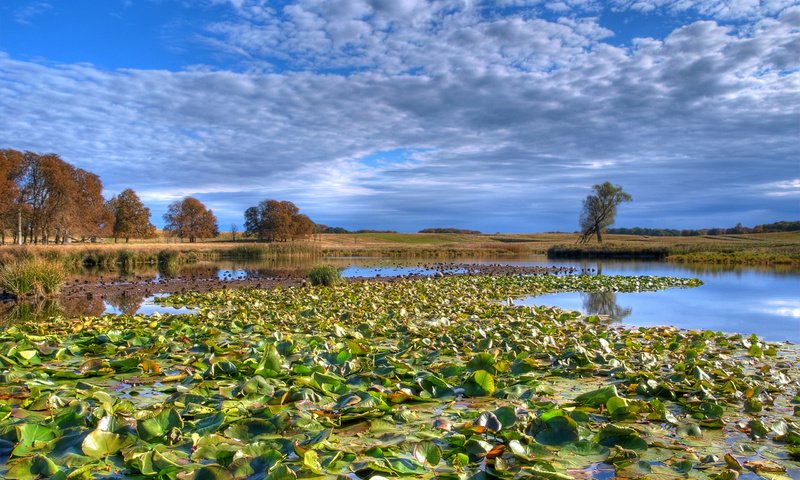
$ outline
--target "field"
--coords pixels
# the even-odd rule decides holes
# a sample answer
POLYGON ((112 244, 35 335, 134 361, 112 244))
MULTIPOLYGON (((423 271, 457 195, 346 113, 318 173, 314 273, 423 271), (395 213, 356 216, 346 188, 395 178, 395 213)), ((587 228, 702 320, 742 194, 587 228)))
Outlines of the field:
POLYGON ((86 244, 17 246, 9 245, 0 246, 0 265, 20 258, 41 257, 74 266, 97 265, 110 267, 170 262, 189 263, 200 260, 216 260, 228 258, 247 258, 254 259, 297 256, 301 257, 368 256, 448 258, 514 255, 546 255, 564 258, 653 258, 676 262, 697 263, 790 265, 800 265, 800 232, 686 237, 652 237, 629 235, 607 235, 607 242, 577 245, 577 235, 560 233, 472 235, 466 234, 413 234, 391 233, 335 234, 315 235, 309 239, 290 242, 260 243, 247 239, 234 242, 225 237, 196 243, 179 243, 163 239, 126 243, 105 242, 86 244))

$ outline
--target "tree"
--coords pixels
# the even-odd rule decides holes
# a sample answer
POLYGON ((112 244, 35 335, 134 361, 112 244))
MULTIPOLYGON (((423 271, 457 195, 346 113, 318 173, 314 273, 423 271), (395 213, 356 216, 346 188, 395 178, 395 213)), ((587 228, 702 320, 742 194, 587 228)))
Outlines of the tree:
POLYGON ((188 197, 170 205, 167 212, 163 217, 166 223, 165 230, 181 239, 188 238, 190 242, 194 242, 199 238, 215 237, 219 233, 217 225, 217 220, 212 211, 198 200, 192 197, 188 197))
POLYGON ((245 235, 256 237, 260 240, 275 241, 283 241, 310 236, 313 232, 314 222, 304 214, 300 214, 297 206, 288 201, 264 200, 255 207, 248 208, 245 212, 245 235))
POLYGON ((608 182, 592 186, 595 193, 587 196, 583 203, 583 208, 580 219, 581 232, 580 243, 588 242, 592 236, 596 236, 598 242, 602 243, 602 234, 608 226, 612 225, 614 221, 617 207, 620 203, 632 201, 632 196, 623 191, 621 186, 615 186, 608 182))
MULTIPOLYGON (((25 208, 22 203, 21 192, 18 185, 18 182, 24 171, 22 153, 11 149, 4 149, 0 151, 0 244, 5 244, 5 235, 7 228, 17 232, 18 225, 21 221, 21 217, 25 208)), ((21 244, 21 235, 17 240, 21 244)))
POLYGON ((153 236, 155 232, 155 226, 150 223, 150 218, 151 214, 149 208, 145 207, 133 189, 127 189, 107 202, 107 207, 113 217, 112 224, 112 234, 116 244, 118 238, 124 238, 127 243, 131 237, 136 238, 147 238, 153 236))

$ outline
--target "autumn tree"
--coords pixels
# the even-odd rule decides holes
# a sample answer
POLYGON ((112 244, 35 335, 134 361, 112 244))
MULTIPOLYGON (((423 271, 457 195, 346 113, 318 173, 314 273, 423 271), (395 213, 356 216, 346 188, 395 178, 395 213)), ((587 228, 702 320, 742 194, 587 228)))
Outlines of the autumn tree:
POLYGON ((163 217, 166 223, 165 230, 171 234, 182 239, 187 238, 190 242, 194 242, 199 238, 203 238, 214 237, 218 235, 217 220, 212 210, 207 209, 205 205, 195 198, 191 197, 187 197, 170 205, 167 212, 163 217))
POLYGON ((107 208, 112 216, 112 234, 116 244, 118 238, 124 238, 127 244, 130 238, 147 238, 153 236, 155 232, 155 226, 150 223, 150 212, 149 208, 145 207, 133 189, 126 189, 119 194, 111 198, 107 203, 107 208))
MULTIPOLYGON (((6 231, 10 230, 16 232, 21 228, 21 217, 26 207, 22 204, 21 192, 18 185, 18 181, 23 172, 23 157, 22 153, 14 150, 6 149, 0 149, 0 244, 5 244, 5 239, 6 231)), ((15 233, 14 235, 15 239, 19 233, 15 233)), ((21 243, 21 236, 18 241, 21 243)))
POLYGON ((602 234, 609 225, 613 224, 615 218, 617 206, 622 203, 632 201, 632 196, 623 191, 621 186, 615 186, 608 182, 592 186, 594 193, 586 197, 583 203, 583 208, 580 219, 581 232, 580 243, 588 242, 592 236, 596 236, 598 242, 602 243, 602 234))
POLYGON ((309 217, 299 212, 299 208, 290 201, 264 200, 255 207, 248 208, 245 212, 245 235, 256 237, 260 240, 275 241, 284 241, 308 236, 312 234, 314 224, 309 217))

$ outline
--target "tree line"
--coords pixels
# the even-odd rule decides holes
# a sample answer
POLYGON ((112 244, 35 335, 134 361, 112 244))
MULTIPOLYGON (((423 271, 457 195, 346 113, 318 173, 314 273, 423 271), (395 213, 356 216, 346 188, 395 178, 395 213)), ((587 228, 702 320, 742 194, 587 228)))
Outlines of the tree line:
MULTIPOLYGON (((133 189, 126 189, 108 200, 102 195, 103 184, 97 175, 69 164, 56 154, 40 154, 0 148, 0 244, 6 243, 8 234, 14 244, 65 244, 74 240, 83 241, 104 237, 124 240, 150 238, 158 233, 151 221, 151 213, 133 189)), ((290 201, 265 200, 245 212, 245 234, 266 241, 282 241, 308 237, 314 232, 316 224, 290 201)), ((202 238, 211 238, 219 235, 218 221, 213 211, 196 198, 187 197, 170 204, 164 216, 164 233, 193 243, 202 238)))
POLYGON ((733 227, 726 228, 684 229, 680 230, 674 229, 648 228, 635 227, 631 228, 615 228, 607 229, 608 233, 653 236, 696 236, 759 233, 774 233, 781 232, 800 231, 800 221, 780 221, 768 224, 760 224, 753 227, 744 226, 740 223, 733 227))

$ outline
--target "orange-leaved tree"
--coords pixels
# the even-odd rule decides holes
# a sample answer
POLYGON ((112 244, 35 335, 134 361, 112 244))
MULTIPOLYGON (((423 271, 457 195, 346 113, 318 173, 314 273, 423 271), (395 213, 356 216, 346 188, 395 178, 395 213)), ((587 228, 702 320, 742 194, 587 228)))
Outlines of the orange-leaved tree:
POLYGON ((204 204, 195 198, 191 197, 187 197, 170 205, 166 214, 164 214, 165 225, 164 229, 172 235, 179 237, 182 241, 185 237, 190 242, 195 242, 199 238, 205 238, 214 237, 219 234, 216 218, 212 210, 208 209, 204 204))

